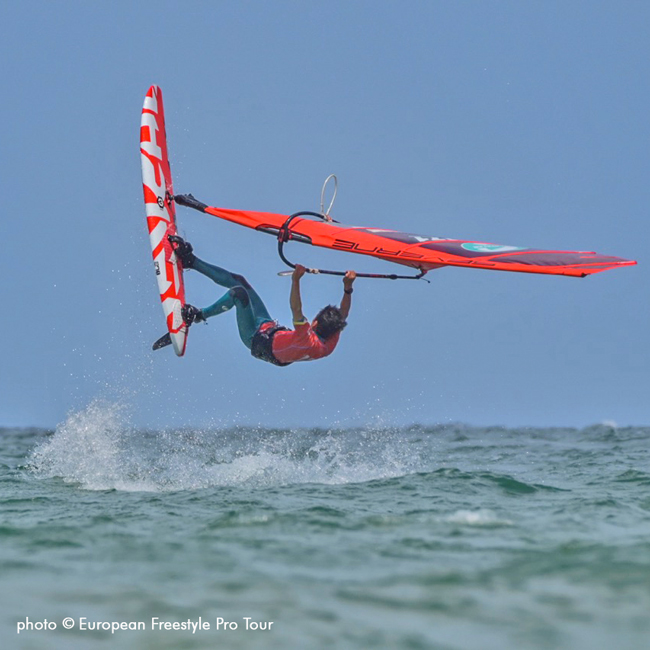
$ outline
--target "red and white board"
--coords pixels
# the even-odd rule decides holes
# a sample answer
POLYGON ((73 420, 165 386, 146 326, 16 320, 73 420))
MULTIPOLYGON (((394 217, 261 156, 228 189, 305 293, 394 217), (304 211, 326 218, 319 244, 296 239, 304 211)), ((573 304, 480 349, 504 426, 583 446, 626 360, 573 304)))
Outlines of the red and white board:
POLYGON ((154 263, 162 305, 172 345, 177 355, 182 356, 186 348, 188 328, 182 317, 181 310, 185 303, 185 299, 182 264, 176 256, 168 237, 177 234, 173 187, 167 146, 163 102, 161 89, 154 85, 147 91, 142 112, 140 139, 140 148, 145 206, 147 223, 154 263))

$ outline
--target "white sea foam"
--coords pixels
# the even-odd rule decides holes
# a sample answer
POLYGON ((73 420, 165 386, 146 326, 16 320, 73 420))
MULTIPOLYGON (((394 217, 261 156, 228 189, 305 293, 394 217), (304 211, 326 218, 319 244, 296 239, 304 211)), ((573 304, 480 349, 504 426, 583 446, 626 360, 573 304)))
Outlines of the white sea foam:
POLYGON ((128 409, 123 404, 96 400, 82 410, 71 413, 49 438, 33 450, 29 464, 36 475, 43 478, 59 478, 92 490, 160 491, 196 489, 244 484, 256 487, 306 483, 343 484, 397 477, 429 469, 418 451, 412 448, 400 437, 404 432, 369 429, 328 432, 312 430, 287 430, 277 431, 262 429, 143 431, 130 426, 128 409))
POLYGON ((492 511, 488 509, 480 509, 475 511, 463 510, 459 510, 445 518, 445 522, 471 526, 508 526, 513 525, 512 521, 500 518, 492 511))

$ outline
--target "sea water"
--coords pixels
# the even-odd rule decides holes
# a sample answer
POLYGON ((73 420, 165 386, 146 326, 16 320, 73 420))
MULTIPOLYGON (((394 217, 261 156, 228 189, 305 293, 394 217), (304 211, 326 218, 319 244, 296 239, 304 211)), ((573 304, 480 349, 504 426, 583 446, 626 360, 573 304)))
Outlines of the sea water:
POLYGON ((97 402, 71 415, 57 430, 0 429, 0 648, 292 648, 489 649, 515 648, 638 649, 650 647, 650 428, 604 424, 582 429, 474 427, 460 425, 326 429, 267 429, 261 428, 146 430, 132 428, 119 405, 97 402))

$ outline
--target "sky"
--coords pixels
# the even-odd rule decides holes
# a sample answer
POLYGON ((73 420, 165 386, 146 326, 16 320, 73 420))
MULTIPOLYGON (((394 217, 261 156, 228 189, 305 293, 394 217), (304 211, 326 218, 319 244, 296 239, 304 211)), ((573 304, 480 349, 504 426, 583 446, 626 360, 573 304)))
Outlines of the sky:
MULTIPOLYGON (((621 425, 650 424, 649 281, 649 113, 650 7, 645 2, 459 2, 337 1, 88 3, 63 1, 2 3, 0 176, 4 190, 1 225, 3 256, 0 393, 0 426, 55 426, 95 401, 122 404, 135 427, 317 426, 322 428, 447 423, 518 426, 584 426, 609 420, 621 425), (447 268, 430 272, 428 283, 357 280, 349 323, 334 354, 325 360, 278 368, 253 359, 238 338, 233 312, 192 328, 185 357, 179 360, 169 348, 153 353, 150 345, 165 331, 144 216, 139 155, 140 114, 146 90, 154 83, 163 88, 174 189, 216 206, 286 213, 319 209, 321 184, 331 172, 339 177, 339 193, 331 215, 344 223, 520 246, 596 251, 639 261, 639 265, 580 279, 447 268)), ((178 227, 202 258, 245 275, 278 321, 290 324, 289 287, 273 238, 185 209, 179 209, 178 227)), ((286 249, 291 259, 310 265, 385 271, 393 265, 294 244, 286 249)), ((302 281, 305 315, 341 298, 341 279, 311 276, 302 281)), ((219 297, 220 289, 198 274, 186 273, 187 300, 205 307, 219 297)))

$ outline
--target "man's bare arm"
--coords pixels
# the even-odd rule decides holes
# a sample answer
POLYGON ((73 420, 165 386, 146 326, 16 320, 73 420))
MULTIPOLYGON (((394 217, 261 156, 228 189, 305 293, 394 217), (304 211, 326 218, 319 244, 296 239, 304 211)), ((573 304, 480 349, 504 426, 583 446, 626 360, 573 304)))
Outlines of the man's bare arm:
POLYGON ((306 271, 305 267, 297 264, 292 275, 292 286, 290 296, 290 305, 294 324, 304 322, 306 320, 302 311, 302 306, 300 290, 300 280, 306 271))
POLYGON ((343 279, 344 289, 344 294, 340 306, 340 310, 344 318, 347 319, 351 306, 352 286, 356 278, 356 272, 352 271, 347 271, 343 279))

